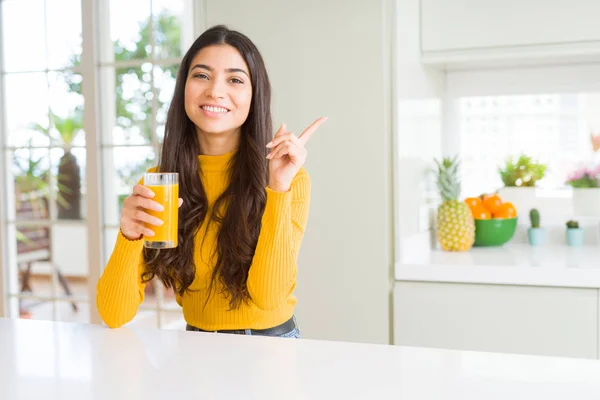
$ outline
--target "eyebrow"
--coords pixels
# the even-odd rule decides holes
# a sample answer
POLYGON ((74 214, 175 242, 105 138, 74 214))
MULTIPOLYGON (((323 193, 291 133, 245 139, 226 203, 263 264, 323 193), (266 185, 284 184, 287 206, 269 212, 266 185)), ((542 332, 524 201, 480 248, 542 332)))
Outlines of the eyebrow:
MULTIPOLYGON (((242 73, 249 77, 248 73, 244 70, 239 68, 229 68, 225 69, 225 72, 230 73, 232 73, 237 72, 242 73)), ((211 67, 207 65, 203 64, 196 64, 191 68, 190 72, 196 68, 206 69, 206 70, 211 71, 211 72, 215 70, 211 67)))

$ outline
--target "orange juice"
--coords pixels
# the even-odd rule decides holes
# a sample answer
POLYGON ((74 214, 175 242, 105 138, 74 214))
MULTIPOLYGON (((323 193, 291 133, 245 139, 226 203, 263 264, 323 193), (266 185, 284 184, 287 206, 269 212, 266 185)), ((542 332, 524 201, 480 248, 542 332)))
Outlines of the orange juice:
POLYGON ((164 211, 144 210, 149 214, 163 221, 162 226, 157 226, 146 223, 146 227, 152 230, 156 234, 151 237, 145 237, 145 247, 158 249, 173 248, 178 246, 178 208, 179 188, 178 183, 170 183, 157 185, 155 184, 147 184, 148 181, 156 181, 160 178, 153 179, 154 177, 147 175, 166 175, 158 173, 146 174, 144 185, 154 192, 155 195, 152 200, 160 204, 164 207, 164 211))

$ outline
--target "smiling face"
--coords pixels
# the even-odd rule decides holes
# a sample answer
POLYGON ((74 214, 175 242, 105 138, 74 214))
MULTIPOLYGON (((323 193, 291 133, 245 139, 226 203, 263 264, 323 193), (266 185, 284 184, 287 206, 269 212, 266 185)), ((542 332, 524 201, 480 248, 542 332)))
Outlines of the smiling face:
POLYGON ((195 125, 198 134, 204 141, 209 136, 225 136, 238 135, 241 127, 248 117, 252 98, 252 88, 249 69, 241 55, 234 47, 225 44, 205 47, 197 53, 191 63, 185 87, 185 110, 187 115, 195 125))

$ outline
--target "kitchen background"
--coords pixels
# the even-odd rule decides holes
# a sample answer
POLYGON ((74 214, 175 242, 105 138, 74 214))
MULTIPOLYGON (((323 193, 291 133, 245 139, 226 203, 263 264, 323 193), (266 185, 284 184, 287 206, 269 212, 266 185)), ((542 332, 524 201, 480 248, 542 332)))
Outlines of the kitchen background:
MULTIPOLYGON (((154 164, 178 65, 187 47, 205 28, 222 22, 249 35, 263 52, 273 84, 274 124, 285 122, 298 131, 319 115, 329 115, 329 121, 311 142, 307 167, 313 183, 310 221, 299 258, 298 317, 304 338, 599 358, 600 272, 595 262, 600 254, 600 24, 600 3, 592 0, 379 0, 277 2, 273 0, 137 0, 128 2, 80 0, 1 0, 0 5, 0 161, 2 165, 0 211, 0 316, 100 323, 95 307, 95 284, 114 245, 122 201, 145 169, 154 164), (460 166, 443 168, 440 189, 435 161, 445 157, 456 158, 460 166), (462 185, 454 203, 441 204, 456 191, 458 178, 462 185)), ((172 294, 157 283, 148 286, 146 299, 130 326, 182 330, 185 324, 172 294)))

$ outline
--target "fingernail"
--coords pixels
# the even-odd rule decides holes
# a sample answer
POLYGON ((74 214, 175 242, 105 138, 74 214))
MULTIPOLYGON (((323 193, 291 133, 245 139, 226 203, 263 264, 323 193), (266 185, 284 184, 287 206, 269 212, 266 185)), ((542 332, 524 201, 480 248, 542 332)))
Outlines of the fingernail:
POLYGON ((157 226, 162 226, 164 223, 165 222, 159 219, 156 219, 155 221, 157 226))
POLYGON ((274 142, 271 142, 267 143, 266 147, 269 148, 273 147, 272 146, 272 143, 274 142))
POLYGON ((148 191, 148 196, 151 198, 155 197, 155 193, 153 191, 149 190, 148 191))
POLYGON ((163 206, 159 204, 157 204, 156 207, 156 211, 164 211, 164 206, 163 206))

